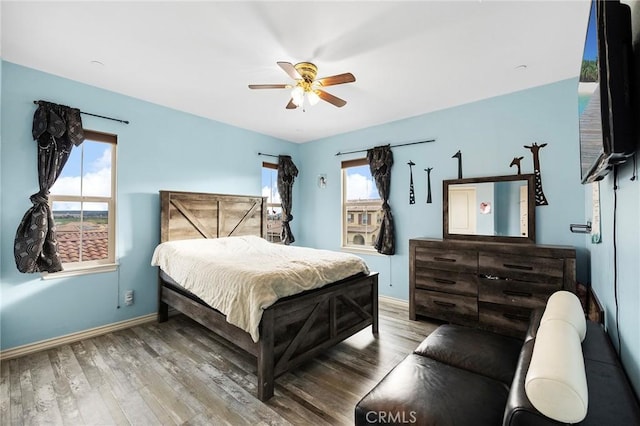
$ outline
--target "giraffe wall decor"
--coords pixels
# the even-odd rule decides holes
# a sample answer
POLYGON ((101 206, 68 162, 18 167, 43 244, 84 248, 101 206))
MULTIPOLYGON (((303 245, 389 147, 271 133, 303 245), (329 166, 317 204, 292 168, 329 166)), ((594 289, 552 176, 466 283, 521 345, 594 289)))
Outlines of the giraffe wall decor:
POLYGON ((520 157, 514 157, 512 161, 509 166, 511 167, 515 165, 516 167, 517 165, 517 175, 520 175, 521 173, 521 165, 520 163, 523 158, 522 156, 520 157))
POLYGON ((535 189, 535 196, 536 206, 548 205, 548 202, 544 194, 542 187, 540 167, 539 156, 539 150, 547 145, 546 143, 540 144, 534 143, 530 146, 523 146, 532 152, 533 158, 534 169, 535 189))
POLYGON ((410 171, 410 185, 409 200, 409 204, 415 204, 415 195, 413 177, 412 172, 412 168, 415 164, 414 162, 410 161, 407 164, 409 165, 410 171))
POLYGON ((430 173, 433 168, 428 168, 423 170, 427 172, 427 196, 426 203, 432 203, 431 181, 430 177, 430 173))
POLYGON ((458 179, 462 179, 463 178, 462 169, 462 154, 460 150, 459 150, 451 157, 453 158, 457 158, 458 160, 458 179))

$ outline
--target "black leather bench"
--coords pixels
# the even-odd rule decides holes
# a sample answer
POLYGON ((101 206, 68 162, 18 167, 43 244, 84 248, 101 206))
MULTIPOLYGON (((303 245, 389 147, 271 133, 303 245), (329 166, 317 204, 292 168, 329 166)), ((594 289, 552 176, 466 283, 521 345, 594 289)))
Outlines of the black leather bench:
MULTIPOLYGON (((536 334, 543 311, 538 309, 532 314, 530 327, 524 340, 498 335, 487 331, 448 324, 441 326, 424 340, 414 352, 409 355, 386 376, 355 407, 355 425, 406 424, 431 425, 507 425, 511 426, 558 425, 563 424, 540 413, 530 402, 525 391, 525 379, 535 343, 536 334)), ((620 364, 606 332, 601 325, 587 320, 587 335, 582 343, 588 393, 588 408, 586 418, 579 424, 596 426, 611 425, 640 425, 640 409, 636 397, 620 364)))

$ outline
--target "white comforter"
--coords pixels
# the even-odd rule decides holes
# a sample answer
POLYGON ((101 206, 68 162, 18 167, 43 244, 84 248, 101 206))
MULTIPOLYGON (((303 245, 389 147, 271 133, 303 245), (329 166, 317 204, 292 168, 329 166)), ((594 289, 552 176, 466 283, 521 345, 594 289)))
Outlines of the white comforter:
POLYGON ((259 335, 258 329, 264 309, 275 303, 278 299, 328 284, 361 272, 368 273, 367 265, 360 257, 345 253, 273 244, 261 238, 253 236, 243 236, 212 239, 196 239, 165 242, 156 247, 151 264, 159 267, 174 280, 226 316, 228 322, 248 332, 254 341, 258 341, 259 335))

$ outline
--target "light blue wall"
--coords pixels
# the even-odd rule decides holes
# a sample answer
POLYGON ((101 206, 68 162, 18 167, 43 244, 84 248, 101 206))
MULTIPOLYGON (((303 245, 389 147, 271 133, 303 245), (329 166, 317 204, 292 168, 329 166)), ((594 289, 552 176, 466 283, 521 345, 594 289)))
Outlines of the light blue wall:
MULTIPOLYGON (((590 254, 591 284, 605 311, 605 325, 621 357, 624 368, 629 376, 637 396, 640 396, 640 229, 640 180, 636 177, 634 181, 629 180, 638 173, 632 161, 620 166, 618 170, 617 191, 614 191, 614 176, 612 172, 600 182, 601 225, 602 243, 593 245, 587 237, 585 245, 590 254), (614 230, 616 239, 614 243, 614 230)), ((640 106, 640 1, 626 1, 631 7, 635 73, 635 105, 640 106)), ((585 220, 592 220, 592 188, 588 184, 585 188, 585 220)), ((636 124, 640 122, 640 107, 636 111, 636 124)), ((640 134, 638 138, 638 147, 640 151, 640 134)))
POLYGON ((408 296, 408 240, 413 237, 442 237, 442 180, 457 178, 457 160, 450 157, 460 149, 463 155, 463 177, 472 177, 515 174, 516 169, 508 167, 514 156, 524 156, 521 173, 533 173, 532 154, 522 146, 535 142, 548 144, 540 153, 543 189, 550 205, 537 208, 537 243, 576 246, 579 252, 578 267, 581 279, 588 277, 588 260, 585 256, 583 235, 569 233, 569 224, 584 222, 584 190, 580 184, 578 153, 577 78, 553 84, 361 130, 305 144, 300 153, 300 164, 304 174, 299 182, 305 198, 303 214, 305 225, 298 235, 300 244, 329 249, 340 249, 340 221, 341 161, 360 157, 365 154, 335 155, 338 151, 349 151, 389 143, 405 143, 435 138, 436 142, 393 149, 395 162, 392 175, 390 203, 396 223, 397 254, 393 256, 370 255, 364 256, 373 269, 380 272, 380 294, 406 300, 408 296), (414 177, 416 204, 408 205, 409 169, 407 162, 415 162, 414 177), (433 203, 426 205, 426 174, 423 169, 433 167, 431 174, 433 203), (319 174, 327 174, 327 188, 317 188, 316 179, 319 174))
MULTIPOLYGON (((156 270, 149 265, 152 252, 159 239, 159 207, 158 190, 165 189, 259 195, 261 190, 261 164, 264 158, 257 155, 258 151, 276 154, 291 154, 295 160, 301 146, 220 123, 4 62, 2 73, 1 181, 2 185, 0 227, 3 231, 1 238, 1 287, 0 322, 1 348, 6 349, 155 312, 157 304, 156 270), (117 249, 120 267, 118 272, 87 275, 81 277, 41 280, 39 274, 22 274, 17 271, 13 258, 13 237, 23 215, 30 206, 29 196, 37 191, 36 145, 31 136, 31 124, 35 107, 32 100, 42 99, 73 106, 89 112, 130 120, 131 124, 127 125, 83 115, 85 128, 118 134, 117 249), (116 309, 125 289, 134 289, 136 297, 136 304, 116 309)), ((299 191, 294 187, 294 212, 299 204, 299 191)), ((293 221, 292 226, 295 236, 299 222, 293 221)))
MULTIPOLYGON (((618 179, 618 190, 614 191, 614 178, 612 172, 600 182, 601 224, 602 243, 593 245, 588 238, 586 244, 591 256, 591 283, 595 292, 605 311, 605 324, 614 344, 618 348, 618 333, 620 337, 621 349, 618 349, 624 366, 638 395, 640 395, 640 221, 640 183, 637 178, 633 181, 629 180, 633 175, 633 163, 627 163, 620 167, 618 179), (617 267, 617 286, 614 282, 615 267, 617 267), (616 315, 616 297, 619 310, 616 315), (614 244, 614 230, 617 238, 614 244), (614 209, 614 202, 618 207, 614 209), (616 224, 614 229, 614 216, 616 224)), ((591 185, 585 187, 586 203, 586 219, 592 220, 591 185)))

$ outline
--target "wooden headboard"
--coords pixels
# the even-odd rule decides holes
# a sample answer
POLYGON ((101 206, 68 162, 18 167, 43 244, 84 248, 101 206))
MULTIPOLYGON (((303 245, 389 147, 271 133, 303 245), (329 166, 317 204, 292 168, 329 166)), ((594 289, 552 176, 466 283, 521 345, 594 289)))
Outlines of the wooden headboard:
POLYGON ((161 242, 194 238, 215 238, 231 236, 254 235, 266 238, 267 197, 171 191, 161 190, 160 194, 161 212, 161 242))

